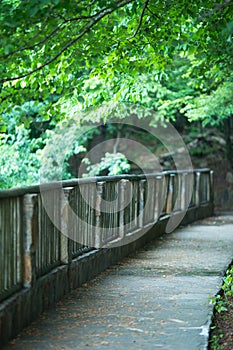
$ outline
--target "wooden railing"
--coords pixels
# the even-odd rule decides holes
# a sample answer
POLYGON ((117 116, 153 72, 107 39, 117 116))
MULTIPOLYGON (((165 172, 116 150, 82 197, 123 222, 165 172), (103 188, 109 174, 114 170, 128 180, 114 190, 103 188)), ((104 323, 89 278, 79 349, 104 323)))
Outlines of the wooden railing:
POLYGON ((24 269, 23 256, 24 249, 23 212, 23 199, 17 196, 8 198, 0 199, 0 301, 14 293, 22 287, 23 283, 23 273, 24 269))
POLYGON ((61 183, 52 183, 45 186, 34 186, 21 189, 4 190, 0 191, 0 302, 27 286, 31 286, 37 279, 51 271, 58 266, 69 263, 73 259, 91 250, 114 245, 124 244, 124 239, 134 239, 144 228, 152 226, 160 219, 181 213, 185 214, 188 207, 196 207, 213 202, 213 174, 208 168, 192 171, 171 171, 145 175, 129 175, 110 177, 100 177, 65 181, 61 183), (46 203, 48 198, 49 209, 46 203))

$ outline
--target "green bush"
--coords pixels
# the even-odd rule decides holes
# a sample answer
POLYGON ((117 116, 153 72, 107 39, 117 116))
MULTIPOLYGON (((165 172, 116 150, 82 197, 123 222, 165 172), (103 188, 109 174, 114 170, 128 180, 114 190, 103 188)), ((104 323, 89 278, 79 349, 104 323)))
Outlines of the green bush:
POLYGON ((23 124, 15 128, 15 134, 0 134, 0 188, 5 189, 15 187, 19 187, 36 183, 38 183, 38 173, 40 165, 40 159, 39 155, 37 151, 41 142, 41 139, 36 139, 30 140, 29 135, 29 130, 25 129, 23 124))
POLYGON ((82 161, 89 165, 88 166, 86 175, 84 173, 84 177, 92 176, 105 175, 116 175, 126 173, 130 170, 130 165, 125 155, 119 152, 115 153, 110 153, 106 152, 104 157, 102 157, 99 163, 93 164, 91 165, 89 160, 86 158, 82 161))

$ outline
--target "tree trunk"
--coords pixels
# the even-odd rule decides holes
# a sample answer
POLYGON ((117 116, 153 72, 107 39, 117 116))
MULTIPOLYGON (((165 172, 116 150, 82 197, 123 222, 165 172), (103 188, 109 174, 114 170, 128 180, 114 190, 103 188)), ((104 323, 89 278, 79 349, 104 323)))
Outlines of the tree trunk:
POLYGON ((231 140, 231 132, 232 128, 233 116, 230 116, 230 117, 224 120, 224 128, 226 144, 226 155, 230 166, 233 170, 233 146, 231 140))

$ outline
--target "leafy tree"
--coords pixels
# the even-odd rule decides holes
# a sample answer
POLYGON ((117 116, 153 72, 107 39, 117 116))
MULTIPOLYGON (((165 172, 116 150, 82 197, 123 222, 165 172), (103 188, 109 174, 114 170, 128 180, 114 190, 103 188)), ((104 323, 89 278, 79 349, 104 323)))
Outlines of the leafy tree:
POLYGON ((45 103, 37 103, 34 101, 28 101, 20 106, 16 105, 12 108, 11 113, 2 113, 2 122, 5 127, 3 131, 0 135, 0 188, 19 187, 17 186, 28 185, 38 183, 39 179, 39 170, 40 166, 41 150, 48 141, 51 136, 51 132, 49 132, 52 127, 50 121, 40 115, 42 113, 45 103))
MULTIPOLYGON (((155 2, 151 0, 77 0, 73 1, 67 0, 2 0, 0 4, 0 32, 2 45, 0 49, 0 132, 7 131, 7 136, 1 139, 2 146, 10 146, 8 136, 15 133, 9 129, 9 120, 14 121, 13 129, 22 125, 30 130, 25 137, 26 145, 31 141, 42 139, 37 148, 43 148, 45 139, 51 137, 52 131, 46 133, 46 129, 52 129, 57 123, 68 120, 72 113, 106 102, 131 102, 141 104, 154 110, 156 118, 150 122, 156 124, 157 120, 169 119, 174 122, 180 120, 185 114, 190 121, 200 120, 205 124, 225 125, 228 154, 229 159, 232 152, 231 144, 232 108, 232 64, 233 4, 231 0, 221 0, 218 4, 213 0, 199 0, 192 2, 185 0, 159 0, 155 2)), ((72 154, 77 154, 87 144, 82 143, 72 148, 72 154)), ((36 150, 29 147, 31 154, 35 155, 36 150)), ((87 113, 84 119, 94 117, 87 113)))
POLYGON ((5 188, 16 187, 38 183, 39 179, 40 156, 37 151, 39 147, 40 140, 31 140, 29 137, 29 130, 25 129, 23 124, 17 127, 13 134, 0 134, 0 188, 5 188))
POLYGON ((233 83, 230 81, 226 81, 220 85, 217 89, 212 91, 208 94, 202 94, 194 99, 190 99, 189 103, 185 107, 183 110, 186 114, 189 120, 192 121, 201 120, 204 126, 210 125, 215 126, 222 126, 223 131, 225 135, 226 147, 226 152, 229 163, 233 169, 233 148, 232 144, 231 135, 233 120, 233 83))
MULTIPOLYGON (((110 80, 122 74, 132 76, 142 73, 156 72, 158 76, 173 59, 175 54, 179 54, 190 59, 192 63, 191 70, 199 77, 209 76, 217 82, 232 65, 232 34, 233 30, 232 15, 233 6, 231 0, 226 0, 216 4, 215 0, 198 0, 194 3, 186 0, 180 0, 175 2, 170 0, 153 2, 149 0, 104 0, 85 1, 42 0, 38 1, 2 0, 1 5, 0 25, 2 45, 0 51, 0 64, 2 108, 10 108, 12 103, 22 104, 26 98, 43 100, 50 95, 62 96, 79 95, 82 88, 82 81, 91 74, 110 80)), ((55 108, 48 105, 48 113, 53 114, 55 108)))

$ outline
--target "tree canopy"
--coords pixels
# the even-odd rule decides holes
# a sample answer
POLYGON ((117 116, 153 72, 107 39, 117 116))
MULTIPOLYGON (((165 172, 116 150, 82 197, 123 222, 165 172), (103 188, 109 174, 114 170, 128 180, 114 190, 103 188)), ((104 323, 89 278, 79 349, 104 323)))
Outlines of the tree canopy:
MULTIPOLYGON (((27 155, 24 162, 25 168, 31 169, 38 164, 38 155, 51 135, 53 128, 77 111, 84 111, 107 102, 132 102, 152 109, 156 118, 160 120, 178 120, 185 116, 190 122, 199 120, 205 125, 225 125, 229 159, 232 153, 230 129, 233 112, 232 98, 233 38, 233 0, 197 0, 193 2, 185 0, 73 0, 1 0, 0 5, 0 36, 2 44, 0 48, 0 132, 8 131, 1 136, 1 164, 6 164, 7 154, 11 157, 15 154, 16 169, 20 169, 20 151, 27 155)), ((12 167, 12 173, 17 171, 12 167)), ((31 178, 36 178, 32 173, 31 178)))
POLYGON ((13 104, 21 104, 26 100, 48 100, 48 104, 58 100, 60 96, 79 95, 82 90, 84 80, 91 75, 100 77, 106 80, 116 81, 115 88, 119 87, 119 80, 135 76, 141 73, 147 74, 152 73, 160 78, 161 74, 177 55, 189 60, 189 73, 200 79, 207 79, 210 86, 221 83, 229 74, 232 67, 233 2, 229 0, 221 1, 217 3, 213 0, 198 0, 194 2, 183 0, 174 1, 170 0, 95 0, 91 1, 81 0, 72 1, 66 0, 36 0, 32 1, 24 0, 2 0, 0 6, 0 21, 1 35, 0 64, 1 105, 4 110, 13 104))

